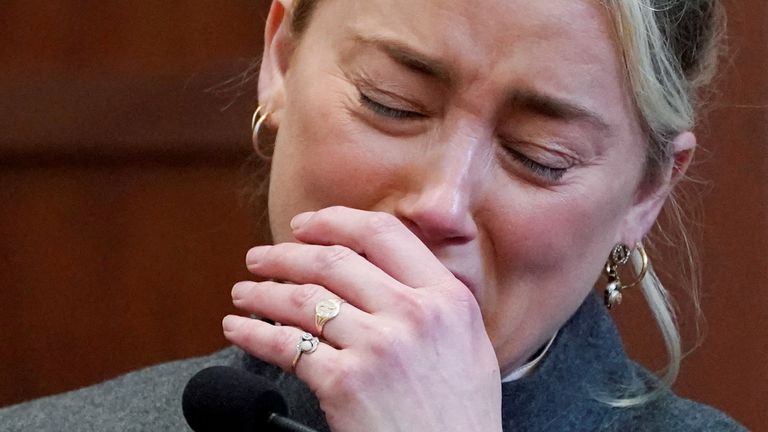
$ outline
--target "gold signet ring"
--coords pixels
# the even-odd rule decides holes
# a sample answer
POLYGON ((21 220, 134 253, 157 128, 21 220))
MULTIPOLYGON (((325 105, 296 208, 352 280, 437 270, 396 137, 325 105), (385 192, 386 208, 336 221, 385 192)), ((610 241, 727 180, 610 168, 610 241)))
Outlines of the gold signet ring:
POLYGON ((345 300, 336 298, 321 301, 316 304, 315 311, 315 324, 318 337, 322 336, 323 329, 326 323, 334 318, 339 314, 341 305, 346 302, 345 300))

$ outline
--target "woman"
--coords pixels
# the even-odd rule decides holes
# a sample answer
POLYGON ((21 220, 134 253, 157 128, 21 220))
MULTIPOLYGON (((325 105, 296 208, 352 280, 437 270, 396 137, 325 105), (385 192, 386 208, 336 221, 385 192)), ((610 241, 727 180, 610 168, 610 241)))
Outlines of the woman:
POLYGON ((676 397, 665 386, 625 357, 612 324, 592 290, 605 291, 606 306, 616 306, 634 280, 624 267, 635 261, 638 277, 668 339, 674 375, 680 354, 664 291, 646 269, 642 242, 676 183, 682 178, 696 147, 693 111, 697 93, 711 73, 720 10, 714 1, 644 2, 622 1, 412 0, 274 0, 267 22, 254 137, 258 152, 260 129, 276 130, 268 193, 270 225, 275 245, 250 249, 245 262, 260 282, 240 282, 231 290, 235 306, 279 324, 230 315, 222 321, 225 337, 254 357, 241 357, 234 349, 207 359, 165 365, 77 394, 14 408, 6 413, 14 425, 62 425, 62 419, 34 424, 24 413, 63 411, 67 405, 92 417, 93 427, 179 428, 178 394, 191 373, 207 364, 230 363, 274 379, 288 396, 296 418, 315 427, 334 431, 445 430, 741 430, 740 426, 720 412, 676 397), (106 410, 92 402, 107 395, 106 410))

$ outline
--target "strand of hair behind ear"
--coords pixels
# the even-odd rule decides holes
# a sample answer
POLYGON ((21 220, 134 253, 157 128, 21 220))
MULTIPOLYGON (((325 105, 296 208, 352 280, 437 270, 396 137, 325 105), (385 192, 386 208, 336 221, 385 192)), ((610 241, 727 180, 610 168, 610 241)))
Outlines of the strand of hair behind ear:
MULTIPOLYGON (((718 0, 603 0, 613 18, 634 98, 647 133, 646 187, 653 188, 673 162, 671 140, 680 133, 693 129, 696 124, 696 114, 701 111, 704 89, 714 78, 724 31, 724 13, 718 0)), ((677 377, 682 359, 681 340, 673 300, 655 272, 651 269, 642 284, 642 291, 663 338, 668 356, 668 363, 658 382, 648 388, 648 383, 631 382, 619 398, 601 398, 613 406, 633 406, 650 401, 672 384, 677 377)), ((675 248, 682 257, 683 271, 698 323, 700 315, 698 273, 695 263, 695 248, 688 234, 680 201, 673 193, 665 207, 666 220, 672 225, 663 230, 658 223, 653 232, 675 248)))

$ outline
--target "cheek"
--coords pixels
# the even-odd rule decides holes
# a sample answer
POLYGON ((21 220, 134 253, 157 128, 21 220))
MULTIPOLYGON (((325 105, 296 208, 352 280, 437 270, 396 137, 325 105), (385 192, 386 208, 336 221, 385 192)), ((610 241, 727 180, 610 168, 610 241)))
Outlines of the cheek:
POLYGON ((516 286, 534 287, 538 291, 548 289, 552 295, 576 290, 583 293, 596 280, 611 247, 624 213, 624 200, 620 201, 609 199, 616 191, 605 191, 606 187, 591 186, 581 189, 590 193, 576 191, 562 192, 547 192, 537 191, 516 193, 518 205, 508 206, 498 220, 509 221, 495 226, 494 232, 490 234, 496 252, 497 266, 504 274, 504 278, 512 278, 523 283, 516 286))
POLYGON ((598 279, 629 203, 622 191, 627 186, 608 183, 602 169, 595 169, 580 179, 579 183, 555 191, 515 184, 496 194, 485 193, 484 214, 480 215, 485 223, 482 238, 486 274, 490 276, 480 301, 486 327, 502 363, 515 364, 523 361, 551 337, 554 332, 573 314, 598 279))

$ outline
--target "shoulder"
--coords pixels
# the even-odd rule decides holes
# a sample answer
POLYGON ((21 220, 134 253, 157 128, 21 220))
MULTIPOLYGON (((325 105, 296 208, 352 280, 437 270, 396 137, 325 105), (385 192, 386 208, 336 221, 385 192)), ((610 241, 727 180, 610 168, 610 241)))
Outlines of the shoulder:
POLYGON ((616 430, 627 430, 623 428, 641 425, 644 431, 684 432, 695 431, 739 432, 748 430, 735 420, 723 412, 704 404, 678 396, 670 389, 660 382, 656 376, 638 364, 632 361, 628 361, 628 366, 632 371, 632 375, 644 383, 648 391, 653 388, 660 389, 658 394, 645 403, 629 408, 611 408, 615 415, 607 417, 615 419, 621 427, 616 430))
POLYGON ((668 391, 656 399, 635 408, 626 409, 626 419, 629 424, 643 425, 644 430, 653 431, 732 431, 737 432, 748 430, 726 414, 711 407, 697 402, 682 398, 668 391))
POLYGON ((167 363, 136 371, 97 385, 0 409, 0 429, 7 431, 52 431, 56 430, 101 431, 184 430, 186 426, 181 410, 181 394, 189 378, 202 368, 215 365, 228 365, 237 361, 240 352, 232 347, 209 356, 167 363))
POLYGON ((550 350, 532 375, 502 386, 505 430, 612 431, 642 430, 647 431, 746 431, 744 427, 727 415, 713 408, 677 396, 650 372, 629 358, 624 351, 615 325, 596 295, 589 295, 581 307, 561 329, 550 350), (616 407, 610 401, 617 402, 626 397, 645 394, 655 388, 662 388, 656 397, 642 404, 630 407, 616 407))

